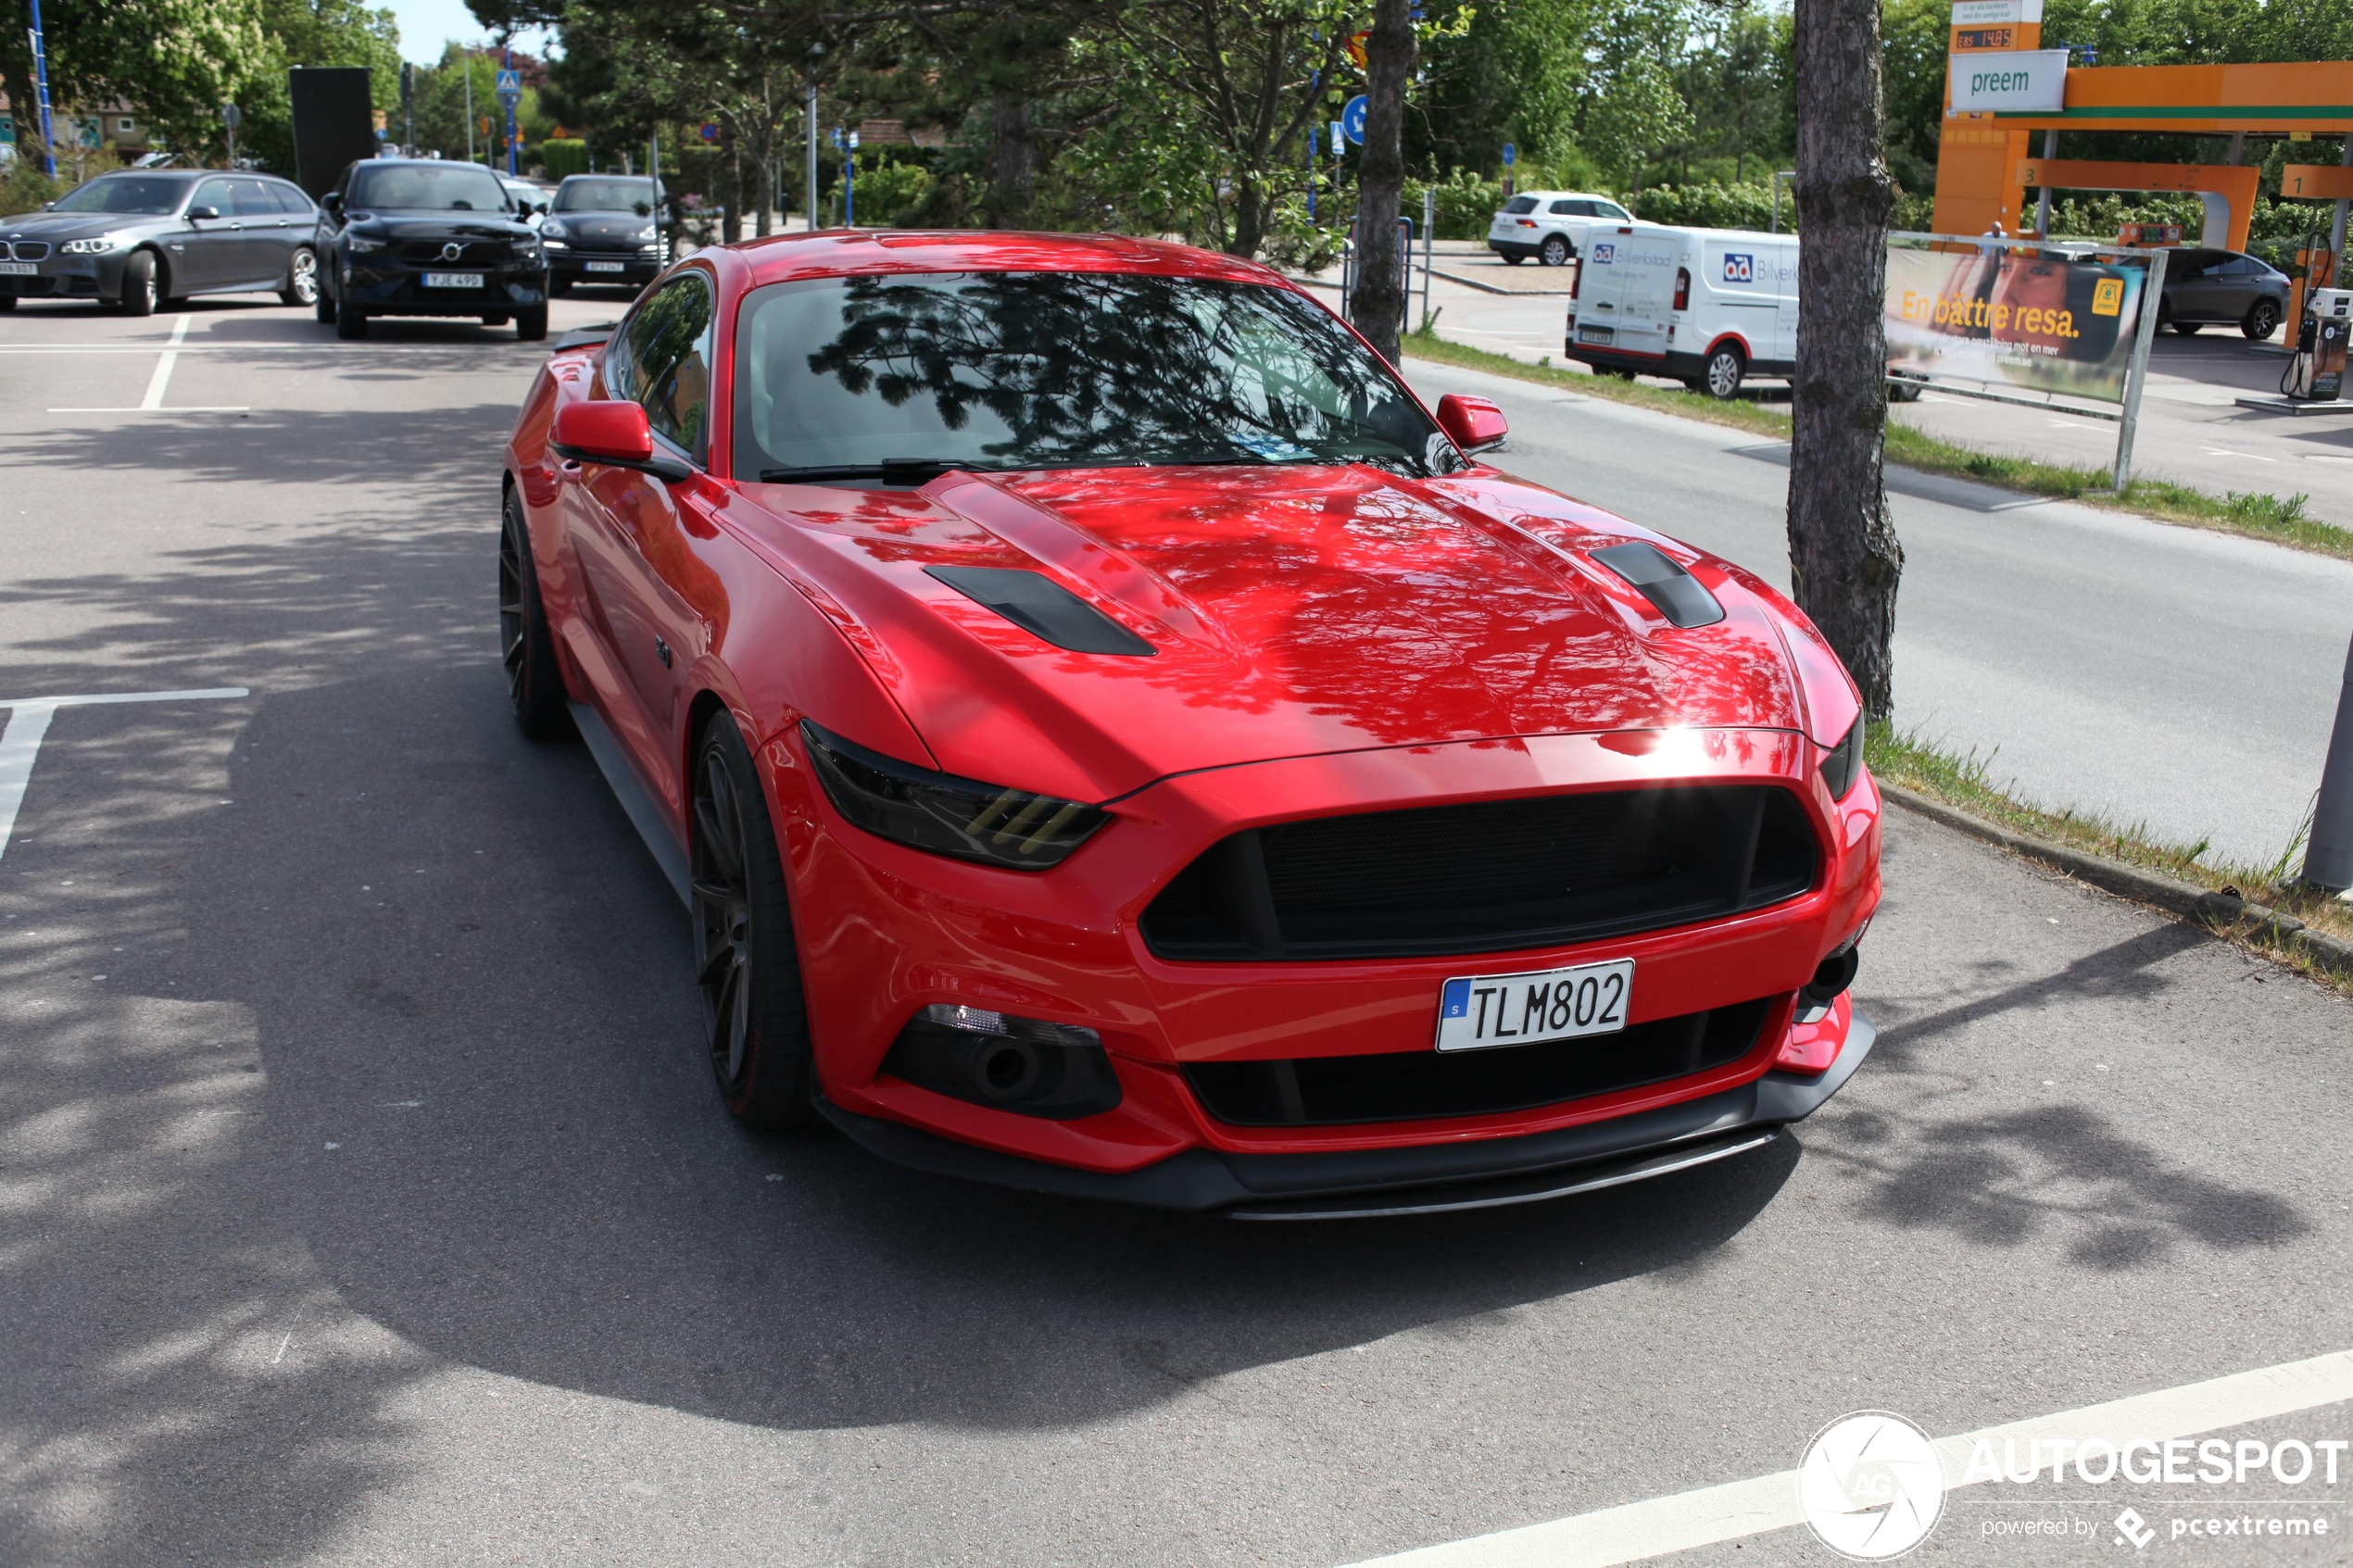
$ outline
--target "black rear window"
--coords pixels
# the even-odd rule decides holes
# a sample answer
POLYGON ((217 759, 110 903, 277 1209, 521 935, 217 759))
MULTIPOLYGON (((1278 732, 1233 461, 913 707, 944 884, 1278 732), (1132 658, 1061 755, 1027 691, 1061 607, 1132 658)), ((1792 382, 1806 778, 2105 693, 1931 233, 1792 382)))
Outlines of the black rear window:
POLYGON ((1523 195, 1515 197, 1507 203, 1504 209, 1504 213, 1514 215, 1529 213, 1536 209, 1538 203, 1535 197, 1523 195))

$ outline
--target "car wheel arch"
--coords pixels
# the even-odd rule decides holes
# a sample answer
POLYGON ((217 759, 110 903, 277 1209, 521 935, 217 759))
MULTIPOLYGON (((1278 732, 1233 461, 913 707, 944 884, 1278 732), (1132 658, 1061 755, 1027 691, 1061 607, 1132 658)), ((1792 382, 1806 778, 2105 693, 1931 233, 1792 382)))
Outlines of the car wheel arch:
POLYGON ((1709 343, 1701 357, 1704 362, 1728 345, 1737 349, 1745 364, 1754 364, 1755 357, 1752 347, 1738 331, 1727 331, 1719 333, 1709 343))

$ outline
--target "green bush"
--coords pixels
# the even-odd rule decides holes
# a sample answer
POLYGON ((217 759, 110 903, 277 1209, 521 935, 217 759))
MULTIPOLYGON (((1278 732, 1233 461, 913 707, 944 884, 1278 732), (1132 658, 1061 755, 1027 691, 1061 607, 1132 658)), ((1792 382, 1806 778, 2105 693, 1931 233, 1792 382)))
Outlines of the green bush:
POLYGON ((1500 182, 1481 178, 1474 169, 1456 169, 1439 182, 1407 181, 1403 204, 1404 213, 1415 220, 1418 237, 1425 189, 1435 194, 1436 238, 1447 240, 1477 240, 1484 237, 1494 212, 1504 204, 1500 182))
POLYGON ((855 216, 862 227, 900 226, 913 221, 925 205, 934 181, 930 172, 918 164, 891 162, 858 171, 854 188, 855 216))
MULTIPOLYGON (((1642 221, 1680 226, 1765 231, 1771 226, 1773 215, 1772 193, 1768 184, 1726 185, 1707 183, 1686 186, 1663 185, 1643 190, 1634 209, 1642 221)), ((1794 231, 1794 212, 1785 192, 1780 207, 1780 225, 1784 232, 1794 231)))
POLYGON ((0 168, 0 215, 12 215, 34 211, 64 194, 65 185, 46 178, 28 157, 19 156, 0 168))
POLYGON ((546 179, 552 182, 575 174, 583 174, 590 171, 585 140, 570 138, 560 139, 551 138, 541 143, 538 150, 546 179))

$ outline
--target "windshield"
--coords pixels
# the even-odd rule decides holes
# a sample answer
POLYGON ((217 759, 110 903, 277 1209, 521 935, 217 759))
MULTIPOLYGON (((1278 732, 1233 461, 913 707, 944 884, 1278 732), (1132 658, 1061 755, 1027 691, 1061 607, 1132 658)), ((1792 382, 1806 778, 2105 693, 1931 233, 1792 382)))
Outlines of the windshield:
POLYGON ((632 212, 642 217, 652 214, 652 188, 650 180, 622 177, 613 178, 571 178, 561 185, 553 207, 556 211, 632 212))
POLYGON ((347 205, 353 209, 380 208, 409 210, 465 210, 495 212, 507 210, 510 205, 499 182, 488 170, 472 166, 437 167, 394 165, 371 168, 364 166, 354 171, 347 205))
POLYGON ((190 184, 187 181, 140 176, 112 175, 95 179, 84 183, 57 202, 53 210, 70 212, 140 214, 162 215, 176 212, 190 184))
POLYGON ((1263 285, 1122 273, 989 272, 821 279, 771 285, 748 295, 736 328, 736 477, 854 478, 857 468, 1027 469, 1171 463, 1367 462, 1419 477, 1454 470, 1462 459, 1392 374, 1319 305, 1285 290, 1263 285))

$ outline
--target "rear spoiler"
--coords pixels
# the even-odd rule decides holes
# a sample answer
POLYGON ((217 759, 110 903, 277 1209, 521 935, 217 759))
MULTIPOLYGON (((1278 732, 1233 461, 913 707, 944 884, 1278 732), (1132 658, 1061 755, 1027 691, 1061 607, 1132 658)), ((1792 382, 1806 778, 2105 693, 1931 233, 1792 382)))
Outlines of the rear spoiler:
POLYGON ((618 330, 618 321, 595 324, 568 331, 558 338, 548 352, 555 353, 601 344, 608 341, 618 330))

